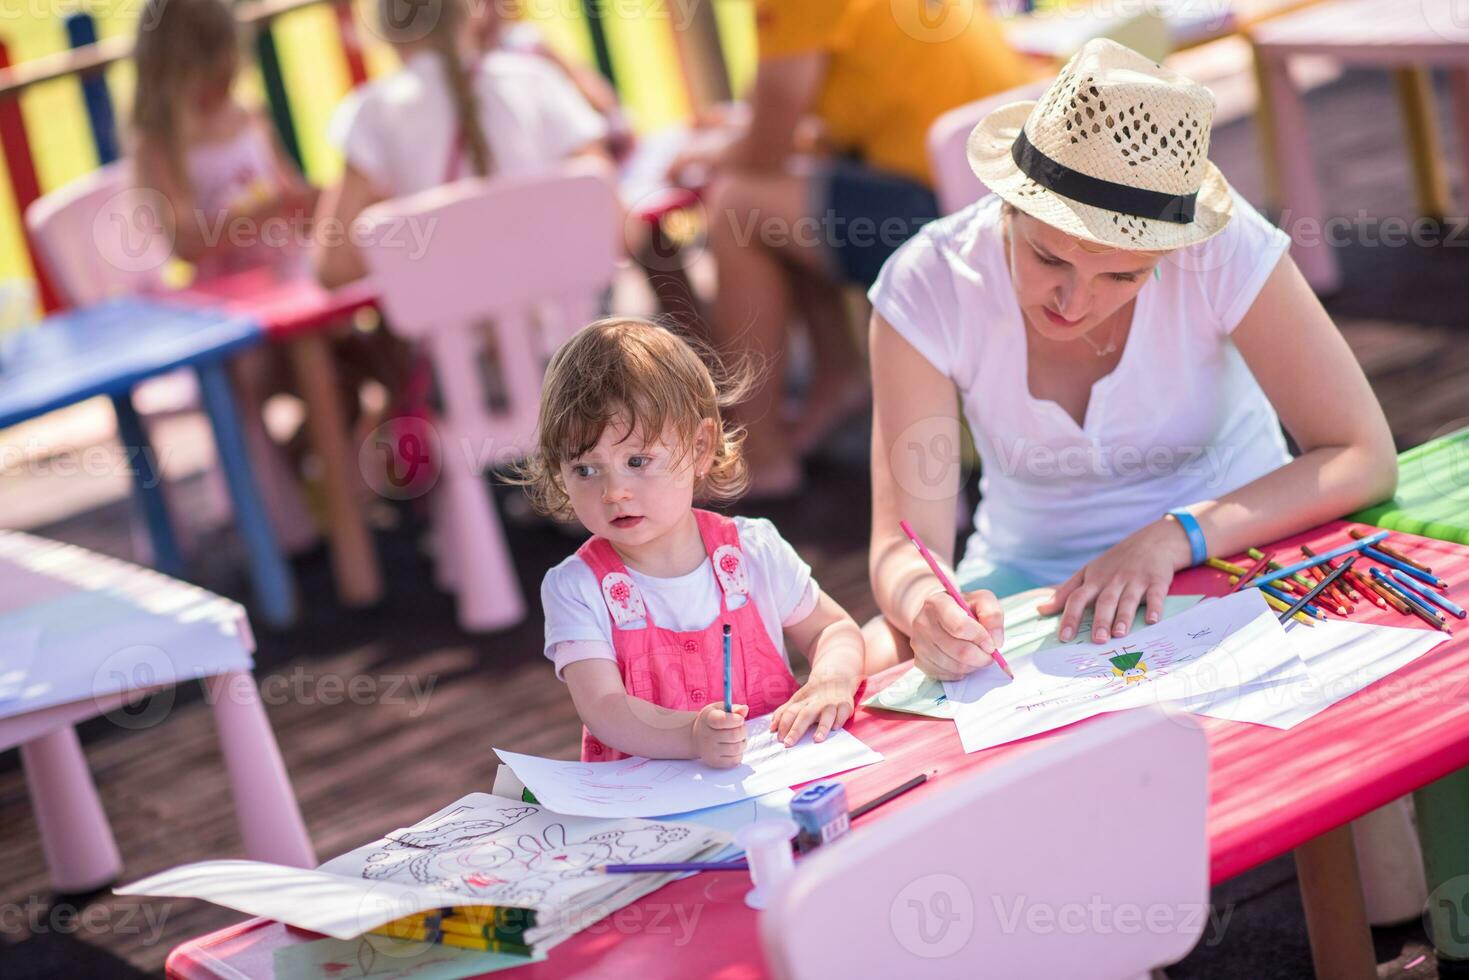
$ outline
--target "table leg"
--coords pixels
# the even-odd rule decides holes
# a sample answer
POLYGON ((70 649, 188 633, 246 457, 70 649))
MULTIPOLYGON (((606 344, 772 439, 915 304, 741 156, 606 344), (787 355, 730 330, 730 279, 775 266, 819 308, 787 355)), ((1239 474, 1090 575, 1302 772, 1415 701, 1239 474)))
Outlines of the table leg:
POLYGON ((1442 221, 1450 210, 1447 180, 1442 163, 1442 152, 1436 124, 1431 76, 1426 68, 1397 69, 1393 73, 1408 142, 1419 214, 1442 221))
POLYGON ((153 565, 160 572, 175 577, 183 578, 185 569, 180 547, 168 514, 161 470, 145 429, 129 395, 119 395, 112 398, 119 437, 130 460, 137 497, 145 518, 154 553, 153 565))
POLYGON ((383 593, 377 553, 356 493, 356 458, 346 437, 347 422, 341 405, 337 376, 327 339, 319 333, 301 335, 287 345, 301 395, 306 404, 306 424, 315 451, 321 462, 333 569, 340 598, 351 607, 375 604, 383 593))
POLYGON ((1452 112, 1457 140, 1460 170, 1459 199, 1457 216, 1463 218, 1469 215, 1469 68, 1456 68, 1449 73, 1452 112))
POLYGON ((1301 95, 1295 88, 1285 59, 1266 56, 1260 59, 1271 108, 1274 150, 1281 179, 1281 226, 1291 237, 1293 258, 1312 287, 1320 294, 1333 292, 1340 286, 1340 272, 1326 232, 1324 209, 1311 154, 1308 123, 1301 95))
POLYGON ((100 802, 75 730, 69 724, 20 745, 20 754, 46 861, 50 870, 53 887, 62 894, 88 893, 116 880, 122 869, 122 862, 105 813, 100 802))
POLYGON ((1375 980, 1377 974, 1373 946, 1357 869, 1355 847, 1350 825, 1342 825, 1298 846, 1294 852, 1300 888, 1310 939, 1315 976, 1341 980, 1375 980))
POLYGON ((1415 809, 1429 891, 1427 910, 1432 932, 1431 937, 1440 960, 1469 961, 1469 835, 1463 831, 1469 816, 1469 768, 1445 777, 1415 792, 1415 809))
POLYGON ((296 619, 296 604, 293 575, 278 546, 252 473, 231 386, 224 365, 218 361, 197 365, 201 394, 214 431, 218 456, 229 487, 237 523, 248 553, 253 581, 264 619, 273 626, 286 627, 296 619))
POLYGON ((253 678, 247 671, 232 671, 204 679, 219 736, 221 750, 229 776, 245 852, 250 859, 305 868, 316 867, 317 860, 276 741, 253 678))

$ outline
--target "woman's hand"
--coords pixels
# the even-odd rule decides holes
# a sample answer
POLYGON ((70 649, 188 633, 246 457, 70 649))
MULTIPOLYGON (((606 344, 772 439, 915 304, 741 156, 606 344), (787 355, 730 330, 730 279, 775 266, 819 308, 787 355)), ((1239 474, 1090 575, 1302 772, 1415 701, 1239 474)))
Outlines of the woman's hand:
POLYGON ((967 610, 961 608, 946 591, 940 589, 929 594, 914 619, 910 642, 914 655, 914 663, 924 674, 939 680, 957 680, 993 662, 993 654, 1003 642, 1004 613, 995 594, 987 589, 964 593, 967 610))
POLYGON ((741 762, 746 743, 744 724, 748 710, 748 705, 734 705, 732 711, 725 712, 721 704, 708 704, 695 715, 693 722, 693 739, 698 758, 705 764, 715 768, 732 768, 741 762))
POLYGON ((808 680, 789 700, 774 711, 770 728, 787 747, 794 745, 814 723, 816 727, 813 741, 822 742, 832 730, 840 730, 853 713, 855 693, 860 683, 860 676, 842 672, 814 670, 808 680))
POLYGON ((1176 571, 1189 566, 1192 554, 1186 534, 1175 521, 1160 519, 1133 533, 1081 569, 1058 588, 1052 598, 1037 608, 1042 615, 1052 615, 1063 609, 1059 637, 1065 643, 1074 637, 1087 606, 1096 604, 1091 640, 1098 643, 1127 634, 1140 603, 1145 603, 1147 625, 1156 624, 1162 617, 1164 599, 1176 571))

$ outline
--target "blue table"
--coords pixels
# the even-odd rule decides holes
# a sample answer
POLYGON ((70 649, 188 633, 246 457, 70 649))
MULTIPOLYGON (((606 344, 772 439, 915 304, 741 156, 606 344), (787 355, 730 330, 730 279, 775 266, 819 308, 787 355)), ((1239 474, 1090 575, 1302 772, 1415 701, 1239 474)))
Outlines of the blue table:
POLYGON ((186 308, 141 298, 124 298, 58 314, 0 344, 0 429, 101 394, 112 398, 120 437, 128 451, 137 495, 144 512, 160 571, 180 576, 184 562, 168 516, 153 452, 130 396, 139 382, 183 367, 195 370, 248 558, 262 618, 273 626, 286 626, 296 619, 296 603, 293 576, 276 542, 250 465, 225 364, 231 355, 262 340, 264 334, 254 320, 216 310, 186 308))

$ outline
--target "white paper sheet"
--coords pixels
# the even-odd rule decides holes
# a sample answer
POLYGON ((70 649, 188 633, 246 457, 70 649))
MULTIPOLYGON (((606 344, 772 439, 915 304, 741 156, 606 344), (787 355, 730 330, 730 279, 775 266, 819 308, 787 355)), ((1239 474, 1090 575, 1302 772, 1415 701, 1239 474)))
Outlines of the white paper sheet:
POLYGON ((1238 689, 1291 662, 1297 656, 1275 615, 1256 589, 1237 594, 1206 601, 1170 619, 1109 643, 1072 645, 1043 649, 1010 662, 1016 676, 1012 682, 992 667, 947 686, 950 699, 960 703, 955 719, 966 753, 1041 733, 1100 713, 1148 704, 1186 699, 1214 691, 1238 689))
POLYGON ((557 761, 500 750, 496 751, 541 803, 557 813, 607 817, 651 816, 719 806, 879 762, 883 757, 846 731, 832 732, 823 743, 815 743, 810 732, 788 749, 769 730, 770 715, 746 721, 747 744, 742 765, 728 769, 715 769, 692 760, 654 760, 634 758, 602 763, 557 761))
POLYGON ((525 935, 540 950, 673 879, 671 875, 605 875, 599 869, 604 863, 700 861, 729 843, 729 835, 707 827, 640 820, 600 820, 563 816, 534 805, 482 794, 470 794, 409 828, 400 829, 310 871, 250 861, 211 861, 182 866, 115 890, 120 894, 198 898, 342 939, 350 939, 408 914, 451 905, 489 905, 537 909, 538 925, 525 935))
POLYGON ((1314 628, 1293 627, 1287 631, 1288 642, 1299 659, 1265 678, 1236 690, 1221 691, 1189 699, 1182 706, 1193 712, 1222 719, 1256 723, 1287 730, 1415 660, 1448 638, 1437 630, 1413 629, 1333 620, 1318 623, 1314 628))

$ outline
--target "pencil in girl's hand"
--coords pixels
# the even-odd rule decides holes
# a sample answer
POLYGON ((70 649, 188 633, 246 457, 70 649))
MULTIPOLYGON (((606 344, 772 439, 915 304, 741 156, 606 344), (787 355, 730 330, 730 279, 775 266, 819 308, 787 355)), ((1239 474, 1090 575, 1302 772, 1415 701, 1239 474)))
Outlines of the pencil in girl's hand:
POLYGON ((724 712, 732 712, 732 682, 731 678, 732 666, 732 626, 726 622, 723 626, 722 634, 723 650, 723 678, 724 712))
MULTIPOLYGON (((949 595, 973 618, 977 619, 959 591, 943 571, 927 548, 906 520, 901 520, 899 524, 904 533, 913 543, 949 595)), ((1013 680, 1014 674, 997 646, 992 655, 994 662, 1013 680)))

